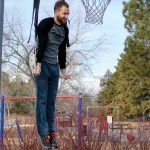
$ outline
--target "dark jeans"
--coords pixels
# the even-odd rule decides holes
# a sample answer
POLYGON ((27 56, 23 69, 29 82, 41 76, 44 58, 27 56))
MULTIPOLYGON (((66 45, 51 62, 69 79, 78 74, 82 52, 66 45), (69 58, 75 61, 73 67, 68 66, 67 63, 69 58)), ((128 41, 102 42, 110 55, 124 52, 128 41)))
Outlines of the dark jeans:
POLYGON ((37 98, 36 107, 36 120, 38 133, 40 136, 44 136, 49 134, 50 132, 55 131, 55 105, 57 92, 58 88, 59 74, 59 65, 57 64, 51 64, 44 62, 43 62, 41 66, 41 73, 37 76, 35 77, 36 81, 37 98))

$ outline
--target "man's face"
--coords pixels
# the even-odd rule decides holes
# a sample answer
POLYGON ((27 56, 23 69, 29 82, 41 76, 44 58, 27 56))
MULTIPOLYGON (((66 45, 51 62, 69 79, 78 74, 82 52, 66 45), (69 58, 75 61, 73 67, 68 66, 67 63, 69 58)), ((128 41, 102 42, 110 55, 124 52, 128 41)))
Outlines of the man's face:
POLYGON ((68 8, 64 6, 63 5, 60 9, 55 11, 55 14, 58 21, 62 24, 67 22, 69 14, 69 8, 68 8))

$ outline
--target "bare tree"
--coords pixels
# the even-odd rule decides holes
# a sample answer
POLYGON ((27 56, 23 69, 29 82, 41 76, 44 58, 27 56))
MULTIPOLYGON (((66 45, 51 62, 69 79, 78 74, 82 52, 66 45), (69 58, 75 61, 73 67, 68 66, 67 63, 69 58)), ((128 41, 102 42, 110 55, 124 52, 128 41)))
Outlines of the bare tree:
POLYGON ((78 13, 73 16, 77 16, 71 18, 69 26, 70 30, 70 43, 71 47, 67 50, 67 69, 72 71, 73 72, 70 80, 61 80, 60 85, 60 93, 64 93, 64 91, 80 91, 78 87, 82 87, 80 86, 79 86, 83 78, 88 74, 89 74, 94 77, 93 74, 92 68, 94 60, 95 60, 98 52, 101 48, 101 47, 104 42, 104 38, 100 37, 99 37, 96 39, 92 39, 92 36, 94 35, 89 35, 89 31, 93 31, 92 26, 89 25, 84 23, 84 18, 78 13))
MULTIPOLYGON (((26 80, 31 79, 31 80, 34 85, 34 78, 32 74, 33 63, 31 58, 33 57, 33 53, 35 48, 35 45, 33 44, 28 44, 24 34, 25 30, 24 30, 20 21, 18 20, 15 21, 14 19, 10 20, 9 20, 7 16, 5 14, 5 23, 6 25, 4 29, 5 29, 4 32, 5 30, 3 37, 4 35, 3 52, 3 65, 7 65, 12 72, 11 73, 21 74, 26 80)), ((31 90, 33 90, 33 86, 32 85, 31 90)))

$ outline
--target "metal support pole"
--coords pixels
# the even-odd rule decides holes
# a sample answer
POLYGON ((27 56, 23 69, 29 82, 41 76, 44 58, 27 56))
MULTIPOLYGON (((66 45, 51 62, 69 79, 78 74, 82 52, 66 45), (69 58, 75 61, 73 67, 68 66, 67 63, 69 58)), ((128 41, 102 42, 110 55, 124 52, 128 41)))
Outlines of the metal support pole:
POLYGON ((82 130, 82 95, 80 92, 78 102, 78 150, 81 150, 81 144, 82 130))
POLYGON ((18 132, 19 139, 22 144, 24 142, 23 137, 20 126, 18 120, 16 120, 16 124, 18 132))
POLYGON ((4 96, 3 96, 1 97, 0 98, 0 150, 3 150, 3 143, 4 129, 4 96))
POLYGON ((3 23, 4 9, 4 0, 0 0, 0 95, 2 95, 1 90, 1 76, 2 68, 1 70, 2 66, 1 68, 2 64, 2 48, 3 34, 3 23))

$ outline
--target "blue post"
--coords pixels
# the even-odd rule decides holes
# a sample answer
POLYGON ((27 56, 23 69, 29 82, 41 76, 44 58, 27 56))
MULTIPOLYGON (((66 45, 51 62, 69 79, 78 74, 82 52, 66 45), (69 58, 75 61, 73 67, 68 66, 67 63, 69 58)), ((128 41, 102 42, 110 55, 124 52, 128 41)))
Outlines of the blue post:
POLYGON ((18 132, 19 138, 21 142, 22 144, 23 142, 23 138, 20 126, 17 120, 16 119, 16 124, 18 132))
POLYGON ((79 148, 77 149, 80 149, 81 143, 81 138, 82 124, 82 95, 80 92, 78 102, 78 117, 77 115, 78 119, 78 139, 79 145, 78 143, 79 148))
POLYGON ((0 150, 3 150, 3 143, 4 129, 4 96, 2 96, 0 102, 0 150))
POLYGON ((3 18, 4 14, 4 0, 0 0, 0 95, 2 95, 1 91, 2 93, 1 88, 1 77, 2 75, 1 76, 2 68, 2 48, 3 34, 3 20, 4 16, 3 18))
POLYGON ((82 96, 80 92, 78 100, 78 120, 80 120, 82 116, 82 96))

